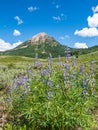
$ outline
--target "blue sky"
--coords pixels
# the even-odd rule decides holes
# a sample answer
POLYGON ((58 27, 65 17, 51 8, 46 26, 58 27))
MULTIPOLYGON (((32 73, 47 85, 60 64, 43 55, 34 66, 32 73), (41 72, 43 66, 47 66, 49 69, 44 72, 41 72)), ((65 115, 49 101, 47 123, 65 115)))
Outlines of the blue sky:
POLYGON ((98 0, 3 0, 0 4, 0 51, 2 51, 13 48, 25 41, 29 39, 34 35, 41 32, 45 32, 49 35, 53 37, 62 44, 67 45, 71 47, 81 48, 85 48, 90 47, 94 45, 98 45, 98 0))

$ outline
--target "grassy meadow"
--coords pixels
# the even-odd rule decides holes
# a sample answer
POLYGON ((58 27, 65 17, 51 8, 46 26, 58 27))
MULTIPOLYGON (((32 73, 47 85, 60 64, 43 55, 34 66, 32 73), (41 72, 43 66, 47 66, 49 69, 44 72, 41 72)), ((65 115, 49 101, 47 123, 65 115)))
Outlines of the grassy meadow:
POLYGON ((57 58, 52 58, 52 61, 49 61, 49 59, 37 59, 19 56, 0 56, 0 99, 2 102, 2 96, 8 109, 7 112, 9 120, 5 128, 7 130, 79 130, 77 129, 86 130, 93 130, 91 129, 97 130, 98 128, 98 71, 98 51, 92 53, 81 55, 75 59, 74 67, 71 65, 70 70, 69 69, 69 64, 71 64, 73 59, 72 57, 69 57, 67 65, 65 62, 65 57, 57 58), (95 62, 93 66, 94 71, 94 75, 92 74, 90 75, 92 61, 95 62), (79 70, 80 65, 81 66, 86 68, 83 70, 79 70), (18 81, 24 82, 22 83, 16 82, 18 81), (94 77, 94 83, 92 80, 94 77), (65 68, 63 67, 65 63, 65 68), (38 65, 36 66, 36 62, 38 65), (79 71, 81 71, 82 75, 79 71))

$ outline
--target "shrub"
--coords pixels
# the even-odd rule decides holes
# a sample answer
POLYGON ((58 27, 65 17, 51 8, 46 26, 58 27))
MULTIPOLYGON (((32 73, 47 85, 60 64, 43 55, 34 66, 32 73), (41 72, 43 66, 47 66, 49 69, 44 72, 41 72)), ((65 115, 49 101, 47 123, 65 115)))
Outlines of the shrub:
POLYGON ((90 129, 92 122, 92 117, 91 112, 94 108, 96 103, 97 98, 96 89, 96 85, 94 77, 94 65, 93 67, 94 62, 91 63, 91 68, 88 74, 85 70, 83 64, 80 68, 76 65, 76 61, 77 60, 73 59, 72 64, 68 62, 68 60, 63 64, 54 65, 52 64, 54 63, 49 61, 48 65, 44 66, 44 69, 41 64, 40 69, 35 69, 33 70, 34 67, 28 67, 27 74, 20 73, 14 80, 13 86, 10 87, 9 93, 7 96, 8 113, 9 117, 9 123, 16 127, 18 129, 22 128, 25 124, 27 130, 31 129, 38 130, 45 130, 43 129, 52 130, 65 130, 69 129, 73 130, 78 127, 80 127, 83 129, 90 129))

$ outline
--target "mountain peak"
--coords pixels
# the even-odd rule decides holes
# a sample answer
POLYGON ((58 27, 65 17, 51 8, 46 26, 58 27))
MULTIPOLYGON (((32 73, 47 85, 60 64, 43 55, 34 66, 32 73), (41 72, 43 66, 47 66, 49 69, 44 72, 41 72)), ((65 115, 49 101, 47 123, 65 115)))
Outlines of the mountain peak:
POLYGON ((31 38, 31 42, 34 44, 38 43, 42 43, 50 41, 54 41, 54 38, 50 37, 49 35, 44 32, 40 32, 42 33, 37 33, 39 34, 35 35, 31 38))

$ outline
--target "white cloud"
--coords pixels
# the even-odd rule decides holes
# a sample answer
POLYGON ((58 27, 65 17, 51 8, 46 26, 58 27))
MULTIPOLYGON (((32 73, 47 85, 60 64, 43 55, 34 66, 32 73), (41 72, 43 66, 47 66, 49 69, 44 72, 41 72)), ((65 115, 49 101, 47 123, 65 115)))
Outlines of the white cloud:
POLYGON ((98 36, 98 29, 96 28, 84 28, 81 30, 76 30, 74 34, 77 35, 84 37, 91 37, 98 36))
POLYGON ((61 20, 60 16, 53 16, 53 18, 52 16, 53 20, 58 21, 56 22, 60 21, 61 21, 61 20))
POLYGON ((39 10, 39 7, 34 6, 36 7, 31 6, 29 8, 28 6, 28 11, 31 12, 39 10))
POLYGON ((98 36, 98 27, 97 29, 98 25, 98 4, 96 7, 92 7, 92 10, 94 14, 92 15, 94 16, 88 16, 87 20, 88 24, 89 27, 86 27, 80 30, 77 30, 73 33, 76 35, 78 35, 84 37, 93 37, 98 36))
POLYGON ((15 29, 13 33, 14 36, 20 36, 21 34, 21 32, 20 31, 15 29))
POLYGON ((85 43, 76 42, 74 46, 76 47, 74 48, 88 48, 87 44, 85 43))
POLYGON ((96 7, 92 7, 92 9, 93 13, 94 13, 98 12, 98 4, 96 7))
POLYGON ((12 48, 14 48, 19 45, 22 44, 22 41, 18 40, 19 41, 12 44, 12 48))
POLYGON ((98 13, 94 13, 96 14, 93 14, 92 18, 90 15, 87 19, 89 28, 90 27, 98 27, 98 13))
POLYGON ((15 16, 14 19, 17 20, 18 24, 19 25, 23 23, 23 21, 18 17, 20 16, 15 16))
POLYGON ((66 35, 59 37, 59 39, 64 40, 65 39, 69 39, 71 37, 69 35, 66 35))
POLYGON ((9 50, 14 48, 22 43, 23 42, 19 41, 15 43, 11 44, 7 42, 6 42, 2 39, 0 39, 0 51, 4 51, 9 50))
POLYGON ((65 20, 66 18, 65 14, 62 13, 58 16, 54 16, 52 17, 54 21, 58 21, 57 22, 65 20))

